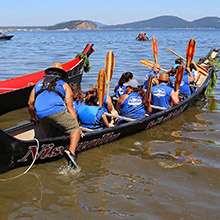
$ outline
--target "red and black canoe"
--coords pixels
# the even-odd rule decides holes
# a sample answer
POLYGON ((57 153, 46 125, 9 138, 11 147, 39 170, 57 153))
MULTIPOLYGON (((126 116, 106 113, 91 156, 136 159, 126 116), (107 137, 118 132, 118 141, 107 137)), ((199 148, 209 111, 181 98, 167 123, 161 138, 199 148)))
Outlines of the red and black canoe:
MULTIPOLYGON (((0 110, 0 115, 1 115, 12 110, 18 109, 23 107, 27 105, 28 99, 30 92, 35 84, 41 79, 42 79, 45 73, 44 70, 30 74, 2 81, 0 81, 0 101, 1 105, 0 110)), ((81 82, 83 72, 84 68, 84 59, 82 58, 77 57, 77 58, 63 64, 62 65, 64 70, 68 72, 68 77, 67 81, 75 81, 79 83, 81 82)), ((93 46, 93 45, 87 44, 85 48, 82 53, 87 55, 87 58, 93 51, 94 53, 93 46)))
MULTIPOLYGON (((39 126, 32 123, 29 123, 5 130, 4 131, 0 129, 0 173, 3 173, 18 167, 30 165, 36 157, 35 163, 43 163, 53 161, 63 157, 64 150, 69 147, 69 136, 63 136, 52 138, 45 138, 39 126)), ((201 75, 195 87, 196 91, 189 97, 175 106, 161 111, 139 120, 130 121, 130 122, 96 131, 92 131, 86 132, 84 137, 79 140, 76 151, 78 152, 108 143, 118 139, 141 131, 146 130, 165 122, 181 114, 197 101, 205 91, 213 74, 214 69, 209 65, 209 61, 207 57, 214 54, 217 56, 218 51, 212 50, 210 55, 205 58, 203 58, 200 64, 205 65, 208 69, 209 75, 207 76, 201 75)))

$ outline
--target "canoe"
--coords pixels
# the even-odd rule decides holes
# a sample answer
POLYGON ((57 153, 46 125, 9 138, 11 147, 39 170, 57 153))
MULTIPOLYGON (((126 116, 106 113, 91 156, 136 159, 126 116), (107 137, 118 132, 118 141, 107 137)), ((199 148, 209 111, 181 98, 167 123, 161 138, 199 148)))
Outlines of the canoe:
MULTIPOLYGON (((63 136, 52 138, 45 138, 41 129, 39 126, 32 123, 28 123, 4 130, 0 130, 0 174, 16 168, 29 165, 33 162, 37 164, 54 161, 63 157, 63 151, 69 147, 69 136, 63 136)), ((196 91, 189 97, 175 106, 161 111, 139 120, 130 121, 130 122, 96 131, 85 132, 85 136, 81 138, 76 148, 76 152, 79 152, 96 147, 139 132, 151 128, 167 121, 181 114, 194 104, 195 101, 199 99, 204 93, 214 72, 214 68, 210 67, 208 68, 209 76, 200 75, 196 85, 196 91)), ((209 66, 208 59, 207 57, 202 59, 201 65, 209 66)), ((218 54, 215 49, 211 53, 218 54)))
MULTIPOLYGON (((12 110, 18 109, 26 106, 27 104, 30 92, 36 83, 37 82, 41 79, 42 79, 45 73, 44 70, 30 74, 9 79, 2 81, 0 81, 0 104, 1 102, 0 115, 1 115, 12 110)), ((81 82, 83 72, 84 64, 84 59, 76 58, 63 64, 62 65, 64 70, 68 72, 68 77, 67 81, 75 81, 79 83, 81 82)), ((93 51, 94 53, 93 46, 93 45, 87 44, 85 48, 82 53, 87 55, 87 58, 93 51)))

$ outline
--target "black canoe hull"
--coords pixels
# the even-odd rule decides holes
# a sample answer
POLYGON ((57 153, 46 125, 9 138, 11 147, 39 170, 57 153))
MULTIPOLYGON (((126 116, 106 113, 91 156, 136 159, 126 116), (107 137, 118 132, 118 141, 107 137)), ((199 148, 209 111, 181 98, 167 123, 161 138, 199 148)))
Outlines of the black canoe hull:
MULTIPOLYGON (((28 123, 28 124, 8 129, 4 131, 0 129, 0 173, 3 173, 13 169, 31 164, 36 155, 36 159, 35 163, 44 163, 60 159, 63 155, 64 150, 69 147, 69 136, 65 136, 53 138, 43 138, 42 130, 37 126, 32 123, 28 123), (35 128, 35 135, 33 135, 27 140, 21 140, 22 138, 15 135, 22 134, 22 135, 28 133, 31 128, 35 128)), ((194 104, 195 101, 201 98, 205 91, 212 76, 214 70, 210 67, 208 76, 202 78, 204 79, 201 83, 199 88, 189 97, 175 106, 151 115, 142 119, 130 122, 120 125, 96 131, 87 132, 83 138, 81 138, 77 146, 76 151, 79 152, 102 145, 133 134, 146 130, 163 123, 181 114, 194 104)))
MULTIPOLYGON (((69 137, 65 136, 47 139, 41 139, 37 137, 39 141, 39 148, 37 152, 37 149, 37 140, 23 141, 12 136, 16 133, 17 128, 12 129, 8 129, 5 133, 5 131, 0 130, 0 138, 1 142, 0 147, 0 173, 8 171, 15 168, 31 164, 36 154, 37 153, 37 159, 35 163, 43 163, 53 161, 58 159, 62 157, 64 151, 69 145, 69 137)), ((85 137, 81 138, 77 146, 76 152, 78 152, 108 143, 123 137, 151 128, 167 121, 179 115, 189 108, 204 92, 208 84, 211 75, 211 71, 209 76, 206 80, 201 88, 189 98, 183 101, 176 106, 172 108, 159 112, 143 119, 131 122, 117 126, 108 128, 98 131, 89 132, 85 134, 85 137)))

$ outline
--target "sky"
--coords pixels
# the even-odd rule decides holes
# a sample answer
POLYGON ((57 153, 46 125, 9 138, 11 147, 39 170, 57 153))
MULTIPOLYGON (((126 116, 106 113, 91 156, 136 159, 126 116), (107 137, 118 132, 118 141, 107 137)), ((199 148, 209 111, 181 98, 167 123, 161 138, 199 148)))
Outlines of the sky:
POLYGON ((99 22, 108 25, 122 24, 127 23, 145 20, 164 15, 170 15, 177 16, 187 21, 192 21, 203 17, 212 16, 220 17, 220 0, 214 0, 210 1, 204 0, 185 0, 181 1, 175 0, 118 0, 6 0, 1 0, 0 5, 0 26, 45 26, 73 20, 87 20, 99 22))

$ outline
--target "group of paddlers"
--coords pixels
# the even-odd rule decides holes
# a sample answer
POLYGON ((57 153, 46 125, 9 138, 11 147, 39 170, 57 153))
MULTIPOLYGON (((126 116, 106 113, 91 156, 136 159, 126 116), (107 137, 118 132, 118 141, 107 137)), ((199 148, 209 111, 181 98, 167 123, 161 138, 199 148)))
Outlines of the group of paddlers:
POLYGON ((146 33, 140 32, 138 36, 137 35, 136 40, 144 41, 149 40, 149 38, 146 33))
POLYGON ((30 95, 28 103, 30 116, 30 120, 40 124, 44 131, 46 137, 55 137, 59 135, 70 134, 70 144, 69 149, 64 152, 68 162, 68 167, 75 168, 80 168, 76 162, 75 150, 80 138, 84 136, 82 129, 93 130, 101 129, 105 127, 109 127, 113 122, 114 126, 118 124, 127 123, 129 118, 135 120, 140 119, 161 109, 168 108, 173 104, 178 104, 180 100, 192 94, 193 90, 189 85, 194 81, 196 70, 193 69, 197 66, 192 63, 191 68, 185 68, 184 75, 179 91, 179 97, 174 88, 175 73, 178 65, 181 65, 181 60, 177 59, 175 65, 166 73, 159 74, 161 68, 159 63, 155 63, 150 71, 146 75, 144 82, 141 84, 134 78, 132 72, 126 72, 122 74, 115 88, 114 100, 116 100, 116 104, 113 105, 112 99, 109 95, 105 94, 102 106, 99 106, 98 99, 98 93, 95 86, 85 93, 85 98, 79 84, 74 82, 68 84, 64 81, 67 77, 67 73, 63 69, 61 63, 56 63, 51 67, 45 70, 45 78, 37 82, 30 95), (151 74, 152 76, 152 87, 150 94, 146 94, 149 85, 148 81, 151 74), (106 113, 112 113, 107 118, 106 113), (159 108, 151 108, 156 105, 159 108))

